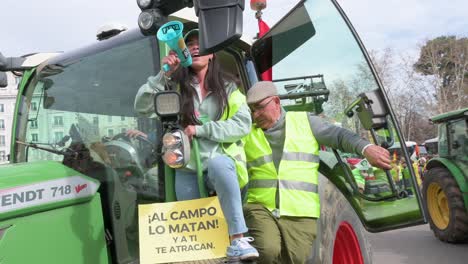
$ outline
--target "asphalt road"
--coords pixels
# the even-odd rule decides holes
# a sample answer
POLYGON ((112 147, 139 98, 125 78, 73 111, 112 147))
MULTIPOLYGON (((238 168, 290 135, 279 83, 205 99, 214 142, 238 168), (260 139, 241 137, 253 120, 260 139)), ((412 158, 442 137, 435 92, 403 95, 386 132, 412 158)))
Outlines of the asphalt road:
POLYGON ((368 233, 369 239, 374 251, 374 264, 443 264, 447 263, 454 264, 468 264, 468 244, 450 244, 444 243, 435 238, 428 224, 419 226, 396 230, 374 234, 368 233))

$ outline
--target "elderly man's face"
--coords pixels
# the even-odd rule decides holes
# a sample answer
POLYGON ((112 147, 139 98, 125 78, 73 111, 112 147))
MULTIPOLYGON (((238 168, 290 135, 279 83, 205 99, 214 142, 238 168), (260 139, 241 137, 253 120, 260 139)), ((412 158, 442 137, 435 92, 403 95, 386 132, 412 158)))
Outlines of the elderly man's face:
POLYGON ((276 122, 281 114, 280 105, 280 99, 276 96, 271 96, 273 97, 268 97, 254 104, 249 105, 251 110, 254 123, 256 123, 257 127, 264 129, 268 129, 272 127, 276 122))

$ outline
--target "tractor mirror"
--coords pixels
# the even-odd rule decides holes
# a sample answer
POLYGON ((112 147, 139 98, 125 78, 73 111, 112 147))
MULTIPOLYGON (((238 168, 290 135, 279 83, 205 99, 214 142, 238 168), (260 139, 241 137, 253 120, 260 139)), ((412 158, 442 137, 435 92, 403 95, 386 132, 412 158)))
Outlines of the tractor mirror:
POLYGON ((357 113, 359 118, 363 126, 367 130, 374 129, 387 128, 387 120, 386 116, 390 113, 384 101, 382 92, 379 90, 375 90, 370 92, 360 94, 358 98, 347 107, 344 112, 348 117, 352 117, 354 114, 354 109, 357 113))
POLYGON ((364 93, 359 96, 363 99, 360 102, 358 109, 362 111, 358 111, 358 116, 365 129, 369 129, 374 128, 374 129, 387 128, 387 116, 389 112, 387 107, 383 100, 383 96, 381 90, 375 90, 370 92, 364 93))
POLYGON ((358 98, 345 109, 344 114, 351 118, 354 114, 355 111, 364 129, 369 130, 376 131, 378 136, 379 135, 384 138, 381 144, 382 147, 387 148, 394 144, 393 128, 388 124, 392 124, 386 120, 389 114, 389 110, 384 100, 383 94, 381 90, 372 91, 360 94, 358 98))
POLYGON ((7 87, 8 83, 8 81, 7 74, 4 72, 0 72, 0 87, 2 88, 7 87))
POLYGON ((52 96, 50 96, 48 95, 46 90, 44 90, 43 107, 44 109, 48 109, 52 107, 52 106, 55 102, 55 98, 52 96))
POLYGON ((201 54, 206 54, 213 53, 227 46, 240 38, 242 34, 243 26, 243 20, 244 0, 226 0, 222 1, 202 0, 196 0, 194 3, 195 12, 199 19, 199 25, 200 33, 199 37, 200 51, 201 54))

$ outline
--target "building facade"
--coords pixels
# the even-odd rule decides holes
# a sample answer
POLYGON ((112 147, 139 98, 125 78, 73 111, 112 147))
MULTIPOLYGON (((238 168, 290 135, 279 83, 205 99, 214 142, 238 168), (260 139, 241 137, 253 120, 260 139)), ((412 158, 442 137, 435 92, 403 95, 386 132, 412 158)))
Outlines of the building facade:
POLYGON ((8 163, 8 156, 10 153, 10 144, 12 136, 12 132, 13 116, 17 94, 18 89, 17 88, 21 77, 18 77, 9 72, 7 73, 8 79, 8 87, 0 87, 0 164, 8 163))

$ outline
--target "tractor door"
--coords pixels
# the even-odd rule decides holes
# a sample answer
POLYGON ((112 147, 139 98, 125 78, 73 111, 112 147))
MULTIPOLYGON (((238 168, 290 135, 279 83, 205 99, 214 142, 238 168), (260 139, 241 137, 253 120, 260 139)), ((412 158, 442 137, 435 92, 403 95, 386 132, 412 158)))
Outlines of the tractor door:
MULTIPOLYGON (((346 128, 375 144, 388 148, 394 144, 405 141, 402 137, 387 96, 365 49, 354 29, 336 1, 325 0, 302 1, 263 36, 253 44, 251 52, 258 74, 271 70, 274 82, 279 90, 281 101, 286 111, 306 111, 314 113, 332 124, 346 128)), ((394 157, 394 169, 387 172, 368 165, 362 155, 342 152, 329 147, 322 147, 320 173, 331 181, 342 192, 357 214, 368 231, 376 232, 424 223, 420 195, 407 149, 403 147, 400 157, 394 157)))

